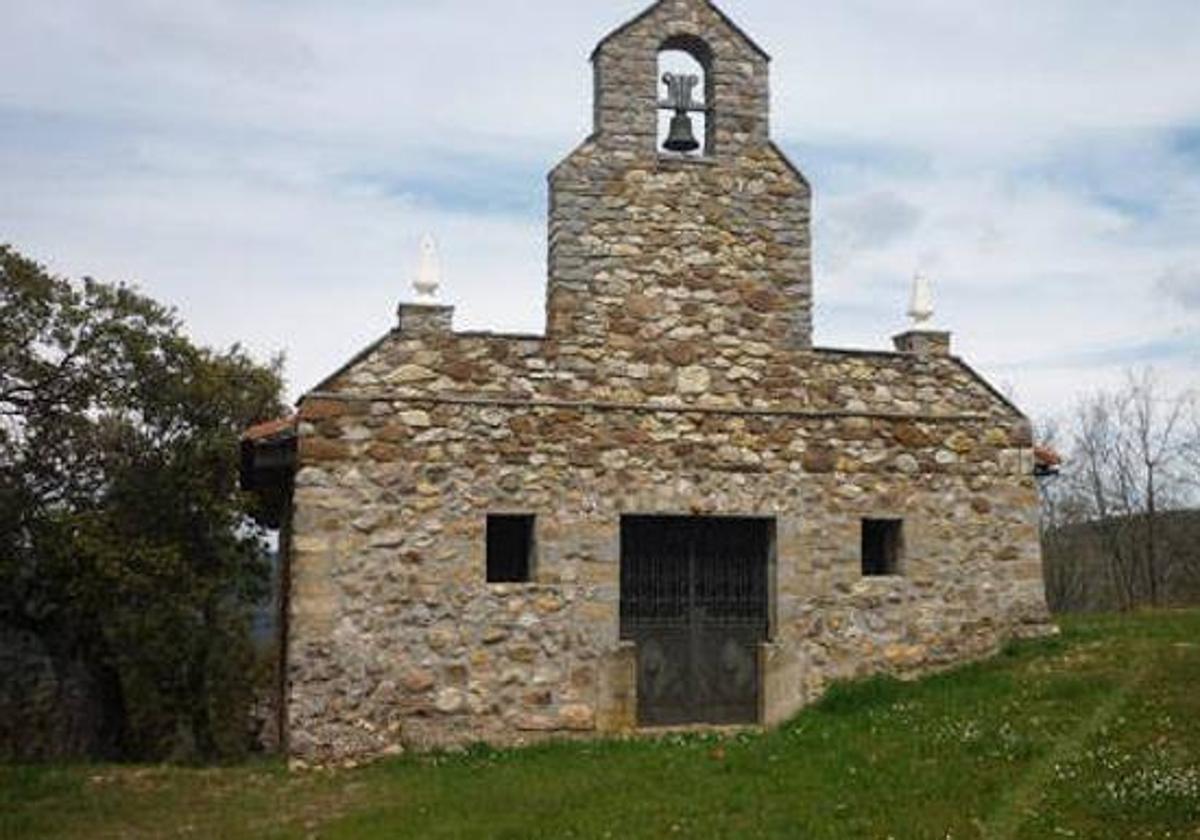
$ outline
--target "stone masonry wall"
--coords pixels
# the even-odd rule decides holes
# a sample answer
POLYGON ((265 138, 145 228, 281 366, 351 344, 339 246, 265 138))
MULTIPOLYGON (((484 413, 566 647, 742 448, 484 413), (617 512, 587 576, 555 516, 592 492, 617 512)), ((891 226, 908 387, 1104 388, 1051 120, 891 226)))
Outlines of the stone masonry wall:
POLYGON ((735 158, 749 148, 769 145, 769 117, 770 105, 769 58, 710 3, 700 0, 664 0, 601 40, 592 57, 595 75, 595 122, 592 140, 612 152, 615 162, 654 156, 658 128, 657 107, 662 91, 657 62, 660 49, 690 47, 699 63, 707 65, 707 104, 713 108, 713 151, 718 157, 735 158))
POLYGON ((319 759, 479 740, 509 742, 550 732, 624 731, 635 723, 631 652, 618 641, 620 515, 664 513, 765 516, 777 521, 776 603, 765 690, 766 719, 777 722, 819 695, 828 681, 883 670, 913 672, 988 653, 1006 638, 1045 627, 1029 432, 1025 421, 1012 417, 919 418, 637 407, 580 407, 329 395, 304 405, 294 524, 290 724, 292 753, 319 759), (484 526, 488 512, 538 514, 537 581, 526 586, 485 583, 484 526), (863 517, 900 517, 906 520, 906 563, 902 577, 864 581, 859 570, 858 530, 863 517))
MULTIPOLYGON (((670 326, 670 318, 635 317, 639 330, 629 341, 629 356, 603 357, 589 365, 572 365, 573 342, 541 338, 451 333, 449 329, 409 331, 403 327, 382 338, 365 356, 318 387, 311 398, 329 394, 387 398, 571 403, 578 402, 669 408, 687 407, 739 411, 811 412, 1013 419, 1021 416, 968 367, 951 356, 827 350, 797 350, 755 338, 692 340, 672 344, 661 336, 670 326)), ((400 321, 426 324, 445 309, 405 305, 400 321)))
POLYGON ((801 348, 811 345, 810 186, 769 141, 768 59, 704 0, 669 0, 604 40, 594 55, 597 113, 595 134, 550 174, 548 336, 570 342, 562 351, 574 366, 590 366, 607 359, 632 362, 650 342, 658 358, 687 357, 694 342, 706 345, 713 339, 761 341, 801 348), (682 36, 702 43, 709 69, 714 146, 700 159, 661 154, 657 148, 660 47, 682 36))

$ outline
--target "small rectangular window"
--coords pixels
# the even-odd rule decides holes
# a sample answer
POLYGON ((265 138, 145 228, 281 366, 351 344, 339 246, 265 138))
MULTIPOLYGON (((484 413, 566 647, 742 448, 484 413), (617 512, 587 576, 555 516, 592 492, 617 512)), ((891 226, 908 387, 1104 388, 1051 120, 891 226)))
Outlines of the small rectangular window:
POLYGON ((487 519, 487 582, 492 583, 523 583, 532 581, 534 561, 534 529, 535 517, 530 515, 489 515, 487 519))
POLYGON ((903 550, 903 520, 873 520, 863 520, 862 533, 862 574, 867 577, 895 576, 900 574, 903 550))

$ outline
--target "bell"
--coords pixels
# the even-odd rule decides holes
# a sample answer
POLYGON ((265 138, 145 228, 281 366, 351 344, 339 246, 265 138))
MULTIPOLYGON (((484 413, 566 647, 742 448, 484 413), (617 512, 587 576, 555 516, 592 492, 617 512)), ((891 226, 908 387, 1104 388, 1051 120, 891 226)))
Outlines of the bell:
POLYGON ((677 111, 671 121, 668 137, 664 144, 665 149, 673 152, 686 153, 695 151, 701 147, 694 135, 691 117, 685 111, 677 111))

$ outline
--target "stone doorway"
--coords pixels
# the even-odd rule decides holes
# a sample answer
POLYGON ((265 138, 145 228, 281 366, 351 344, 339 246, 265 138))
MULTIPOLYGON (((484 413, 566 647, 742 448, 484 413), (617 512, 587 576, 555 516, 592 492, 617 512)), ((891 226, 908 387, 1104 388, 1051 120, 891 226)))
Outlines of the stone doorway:
POLYGON ((637 645, 638 721, 641 726, 753 724, 759 722, 761 682, 758 651, 769 633, 769 592, 768 575, 775 523, 767 519, 709 517, 627 516, 621 521, 621 637, 637 645))

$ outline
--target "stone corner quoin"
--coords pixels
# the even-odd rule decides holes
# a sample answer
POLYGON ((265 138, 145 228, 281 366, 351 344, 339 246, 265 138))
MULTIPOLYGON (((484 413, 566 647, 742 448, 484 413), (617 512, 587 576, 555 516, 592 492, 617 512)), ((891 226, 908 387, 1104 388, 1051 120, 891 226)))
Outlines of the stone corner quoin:
POLYGON ((768 138, 768 58, 707 0, 664 0, 604 40, 595 52, 596 132, 551 174, 548 334, 537 337, 455 334, 448 306, 403 304, 396 329, 302 400, 291 467, 270 473, 284 490, 285 620, 282 734, 292 756, 320 762, 480 741, 500 744, 628 731, 653 721, 779 723, 819 696, 832 681, 878 673, 913 674, 988 655, 1008 639, 1051 631, 1042 582, 1030 423, 952 354, 946 334, 897 338, 898 352, 851 352, 813 348, 809 185, 768 138), (659 151, 659 53, 663 46, 691 51, 704 67, 705 147, 693 157, 659 151), (489 583, 488 516, 527 517, 529 562, 519 582, 489 583), (722 521, 761 522, 753 548, 722 521), (875 553, 892 566, 872 575, 866 555, 875 553), (683 654, 671 632, 699 641, 683 654))

